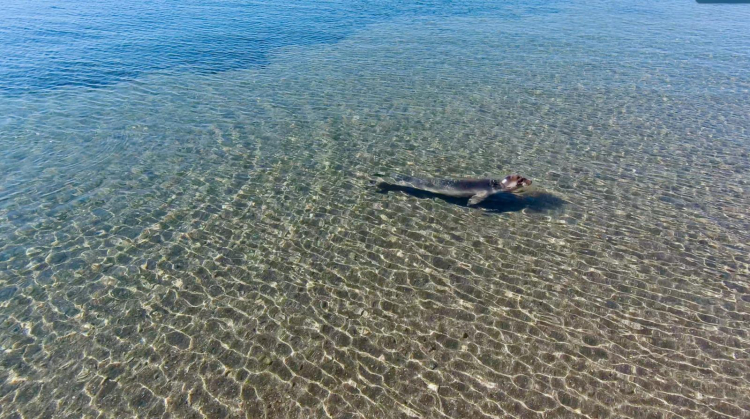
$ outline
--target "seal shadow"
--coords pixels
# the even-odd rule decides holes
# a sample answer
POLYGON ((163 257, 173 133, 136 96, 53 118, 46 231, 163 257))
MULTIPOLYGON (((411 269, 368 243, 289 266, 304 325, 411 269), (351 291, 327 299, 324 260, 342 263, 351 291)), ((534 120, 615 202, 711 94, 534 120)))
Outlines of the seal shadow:
POLYGON ((465 207, 476 208, 480 208, 487 213, 500 213, 520 211, 526 209, 536 212, 543 212, 560 208, 566 204, 566 201, 550 193, 535 191, 521 194, 511 193, 499 193, 492 195, 477 205, 469 207, 468 202, 469 198, 460 198, 447 196, 410 187, 403 186, 385 183, 382 183, 377 186, 379 193, 386 194, 392 191, 399 191, 420 199, 440 199, 451 204, 465 207))

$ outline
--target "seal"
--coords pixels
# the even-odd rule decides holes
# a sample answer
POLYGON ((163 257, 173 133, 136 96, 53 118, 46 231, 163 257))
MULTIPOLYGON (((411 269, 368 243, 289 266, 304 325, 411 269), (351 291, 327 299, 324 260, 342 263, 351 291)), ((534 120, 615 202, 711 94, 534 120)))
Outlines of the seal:
POLYGON ((532 181, 519 175, 515 174, 510 175, 501 180, 484 178, 480 179, 438 179, 420 178, 395 174, 391 176, 394 182, 389 182, 379 177, 375 184, 380 187, 395 186, 415 189, 452 197, 469 197, 468 205, 476 205, 495 193, 512 192, 525 186, 531 185, 532 181))

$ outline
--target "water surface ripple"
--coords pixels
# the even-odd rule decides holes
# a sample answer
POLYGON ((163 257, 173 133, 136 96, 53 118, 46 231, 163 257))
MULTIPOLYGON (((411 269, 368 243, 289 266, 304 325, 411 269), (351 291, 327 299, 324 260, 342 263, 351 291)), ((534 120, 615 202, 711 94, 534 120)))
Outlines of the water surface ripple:
MULTIPOLYGON (((182 3, 159 30, 136 5, 126 6, 140 30, 94 35, 76 23, 62 34, 40 33, 77 67, 84 56, 92 61, 90 73, 69 75, 54 55, 38 61, 48 46, 27 49, 31 61, 8 52, 0 65, 0 417, 240 417, 259 418, 521 417, 737 418, 750 416, 750 146, 750 8, 680 2, 578 2, 492 6, 479 2, 459 7, 427 1, 428 9, 405 5, 385 17, 355 3, 232 2, 182 3), (376 171, 449 177, 521 174, 534 180, 534 187, 519 196, 493 201, 478 210, 453 201, 395 191, 379 193, 368 185, 376 171), (227 36, 262 37, 273 31, 289 41, 254 49, 227 36), (193 31, 192 18, 217 31, 216 49, 204 60, 195 52, 214 42, 193 31), (311 23, 322 31, 307 35, 305 16, 355 25, 344 33, 311 23), (141 43, 141 36, 167 40, 162 50, 141 43), (266 30, 244 25, 253 9, 266 30), (115 41, 140 47, 121 52, 107 44, 115 41), (105 77, 106 67, 129 75, 105 77)), ((92 32, 123 21, 120 12, 89 9, 77 7, 59 15, 63 27, 70 13, 91 13, 92 32)), ((1 38, 16 30, 6 10, 0 19, 1 38)), ((164 16, 174 2, 155 2, 164 16)), ((30 10, 13 1, 15 14, 30 10)))

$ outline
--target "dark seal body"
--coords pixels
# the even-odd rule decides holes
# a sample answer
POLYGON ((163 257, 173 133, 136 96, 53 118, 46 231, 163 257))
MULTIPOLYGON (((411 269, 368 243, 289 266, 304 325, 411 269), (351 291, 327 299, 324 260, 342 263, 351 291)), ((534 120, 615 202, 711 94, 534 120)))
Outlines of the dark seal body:
POLYGON ((486 192, 488 193, 493 192, 492 181, 489 179, 441 179, 421 178, 399 175, 394 175, 395 184, 399 186, 409 187, 443 195, 457 197, 470 197, 480 193, 486 192))
POLYGON ((503 192, 511 192, 524 186, 531 185, 532 181, 517 175, 510 175, 501 180, 493 179, 442 179, 420 178, 395 174, 393 174, 391 183, 379 177, 377 184, 382 186, 393 185, 420 190, 453 197, 465 197, 470 198, 469 205, 475 205, 482 201, 492 194, 503 192))

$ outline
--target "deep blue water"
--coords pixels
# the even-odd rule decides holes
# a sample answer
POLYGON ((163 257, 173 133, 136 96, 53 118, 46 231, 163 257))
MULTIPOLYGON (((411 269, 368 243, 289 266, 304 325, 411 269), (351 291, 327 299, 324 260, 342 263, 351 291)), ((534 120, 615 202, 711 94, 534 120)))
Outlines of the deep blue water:
POLYGON ((531 9, 541 12, 553 6, 536 2, 532 5, 515 1, 507 4, 478 1, 459 2, 445 1, 317 1, 167 0, 124 2, 115 0, 91 1, 42 1, 6 0, 0 12, 0 92, 14 94, 64 86, 100 86, 135 78, 142 74, 155 71, 178 72, 216 72, 266 64, 268 52, 277 48, 294 45, 312 45, 339 41, 367 25, 399 17, 440 17, 483 14, 500 11, 507 16, 531 9))

